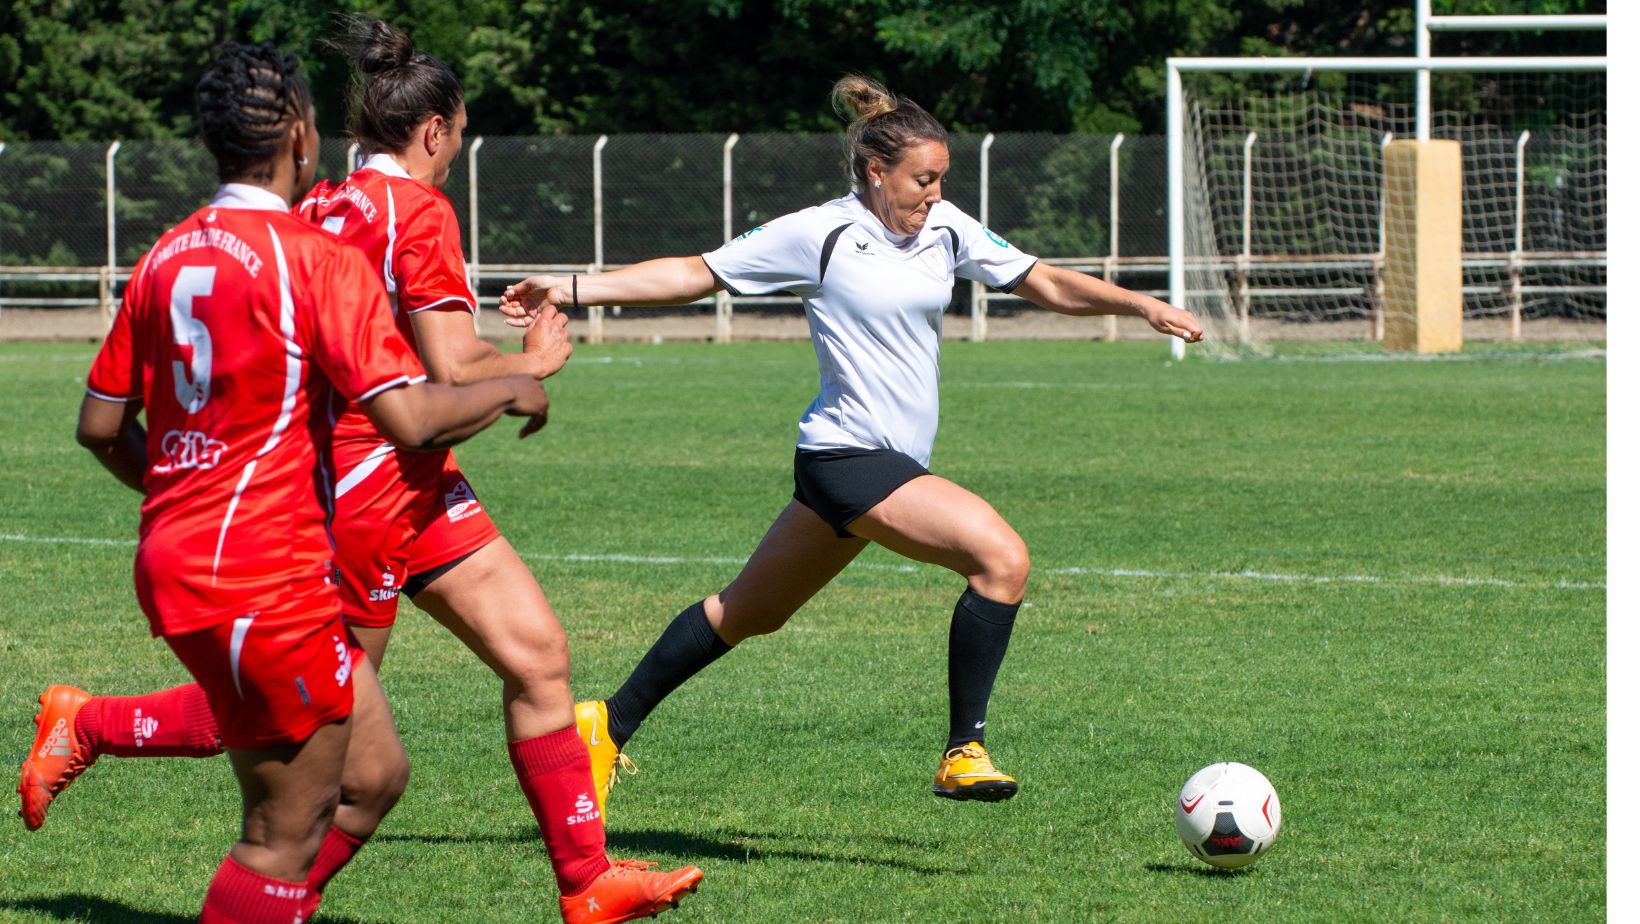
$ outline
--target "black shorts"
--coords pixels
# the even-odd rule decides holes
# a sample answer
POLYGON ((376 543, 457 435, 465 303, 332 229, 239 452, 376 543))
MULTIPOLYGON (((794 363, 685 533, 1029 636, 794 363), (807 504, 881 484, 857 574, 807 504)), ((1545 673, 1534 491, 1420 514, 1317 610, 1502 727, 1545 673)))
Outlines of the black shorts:
POLYGON ((904 484, 929 472, 925 467, 904 453, 888 449, 858 449, 854 448, 810 450, 798 448, 794 460, 794 499, 812 510, 831 526, 840 538, 854 538, 846 527, 904 484))

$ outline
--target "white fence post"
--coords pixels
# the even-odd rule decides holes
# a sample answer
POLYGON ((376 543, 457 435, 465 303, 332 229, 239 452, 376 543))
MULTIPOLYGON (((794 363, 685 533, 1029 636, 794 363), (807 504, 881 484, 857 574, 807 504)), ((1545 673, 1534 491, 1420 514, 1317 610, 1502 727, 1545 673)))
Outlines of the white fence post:
POLYGON ((345 158, 344 175, 349 174, 359 168, 358 153, 360 147, 358 143, 353 143, 348 146, 345 158))
POLYGON ((1524 228, 1526 207, 1525 198, 1525 150, 1531 134, 1529 130, 1523 130, 1518 139, 1516 147, 1516 205, 1514 247, 1510 255, 1507 282, 1509 296, 1510 312, 1507 337, 1511 340, 1520 340, 1522 335, 1522 317, 1523 299, 1521 290, 1522 280, 1522 252, 1524 248, 1524 228))
MULTIPOLYGON (((1370 284, 1369 301, 1371 305, 1370 331, 1373 342, 1383 341, 1385 327, 1383 309, 1384 285, 1383 275, 1385 264, 1386 238, 1387 192, 1380 187, 1378 234, 1378 246, 1373 262, 1370 284)), ((1380 142, 1380 166, 1387 157, 1387 147, 1394 138, 1394 133, 1385 133, 1380 142)))
MULTIPOLYGON (((1188 310, 1185 288, 1184 205, 1183 180, 1184 176, 1182 76, 1174 59, 1169 58, 1167 70, 1168 207, 1169 297, 1174 306, 1188 310)), ((1170 356, 1176 360, 1184 358, 1186 348, 1180 338, 1170 338, 1170 356)))
POLYGON ((1241 330, 1240 335, 1245 340, 1250 338, 1250 288, 1249 281, 1251 262, 1252 187, 1252 151, 1258 137, 1256 132, 1250 132, 1244 142, 1243 210, 1242 233, 1242 250, 1238 260, 1236 275, 1237 288, 1236 295, 1237 317, 1241 330))
MULTIPOLYGON (((975 342, 983 342, 987 336, 988 305, 985 287, 977 280, 971 282, 971 330, 970 339, 975 342)), ((981 225, 989 228, 989 151, 995 139, 995 134, 988 132, 982 141, 980 152, 980 167, 979 218, 981 225)))
POLYGON ((115 159, 122 143, 117 140, 112 142, 105 155, 106 254, 106 261, 100 282, 100 302, 106 326, 110 328, 115 311, 114 293, 116 267, 116 200, 115 159))
MULTIPOLYGON (((1113 140, 1110 147, 1109 180, 1109 210, 1110 214, 1109 227, 1110 235, 1109 256, 1106 261, 1105 281, 1116 284, 1118 275, 1120 191, 1119 151, 1125 139, 1125 133, 1118 133, 1113 140)), ((1117 334, 1117 315, 1106 315, 1105 320, 1105 341, 1115 341, 1117 334)))
MULTIPOLYGON (((608 134, 603 134, 595 141, 593 152, 594 239, 594 262, 590 270, 601 273, 604 263, 604 214, 602 154, 609 140, 608 134)), ((588 307, 588 343, 602 343, 604 339, 603 325, 605 310, 601 305, 588 307)))
MULTIPOLYGON (((479 223, 479 176, 477 160, 477 154, 484 142, 484 136, 477 136, 469 146, 468 194, 470 251, 469 274, 469 284, 476 300, 479 296, 481 277, 479 223)), ((476 327, 478 314, 475 310, 474 321, 476 327)))
MULTIPOLYGON (((726 244, 734 235, 732 200, 733 191, 732 152, 740 137, 737 133, 731 133, 723 144, 723 239, 726 244)), ((716 294, 716 343, 730 343, 732 338, 732 324, 733 304, 727 291, 721 291, 716 294)))

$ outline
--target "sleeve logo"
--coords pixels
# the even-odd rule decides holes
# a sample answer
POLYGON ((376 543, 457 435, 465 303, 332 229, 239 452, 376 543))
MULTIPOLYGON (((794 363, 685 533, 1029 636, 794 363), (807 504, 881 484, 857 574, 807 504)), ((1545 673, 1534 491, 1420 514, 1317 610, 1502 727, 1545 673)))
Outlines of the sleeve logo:
POLYGON ((1009 243, 1001 237, 992 231, 987 227, 981 229, 992 242, 1005 249, 1010 247, 1009 243))
POLYGON ((756 232, 764 230, 764 226, 756 226, 742 233, 733 239, 736 242, 744 240, 756 232))

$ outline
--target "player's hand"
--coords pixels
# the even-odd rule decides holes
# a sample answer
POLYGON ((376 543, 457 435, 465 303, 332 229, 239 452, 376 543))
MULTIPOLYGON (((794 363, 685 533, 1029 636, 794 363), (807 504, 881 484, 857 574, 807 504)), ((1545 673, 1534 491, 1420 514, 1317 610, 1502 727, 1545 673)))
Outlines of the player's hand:
POLYGON ((510 416, 520 416, 528 418, 519 432, 519 438, 524 439, 545 427, 548 421, 549 401, 544 389, 539 383, 526 376, 508 376, 514 387, 513 400, 505 413, 510 416))
POLYGON ((560 277, 543 274, 529 277, 517 283, 508 286, 501 298, 499 307, 511 327, 527 327, 534 316, 546 305, 559 306, 572 302, 572 293, 560 277))
POLYGON ((1200 342, 1204 335, 1203 329, 1192 313, 1152 298, 1143 308, 1143 315, 1148 323, 1159 332, 1178 337, 1188 343, 1200 342))
POLYGON ((523 336, 523 351, 537 360, 534 371, 536 378, 543 379, 556 373, 565 365, 573 350, 573 346, 567 331, 568 317, 549 304, 545 304, 533 316, 523 336))

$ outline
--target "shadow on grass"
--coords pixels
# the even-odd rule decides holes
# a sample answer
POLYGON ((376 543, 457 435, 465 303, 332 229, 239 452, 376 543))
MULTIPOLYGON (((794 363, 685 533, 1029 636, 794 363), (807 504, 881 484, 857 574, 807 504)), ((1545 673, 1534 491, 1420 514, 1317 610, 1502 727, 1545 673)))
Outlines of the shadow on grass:
MULTIPOLYGON (((195 924, 198 915, 181 915, 172 913, 140 909, 120 901, 85 894, 70 894, 48 897, 24 898, 0 898, 0 909, 11 909, 49 915, 63 921, 90 922, 97 924, 195 924)), ((325 915, 322 920, 328 924, 370 924, 357 919, 325 915)))
POLYGON ((927 864, 896 858, 811 850, 795 847, 768 847, 748 842, 764 842, 791 839, 787 835, 738 831, 718 832, 716 837, 676 831, 635 830, 608 833, 607 840, 613 854, 641 856, 656 853, 664 853, 689 858, 712 859, 748 863, 758 860, 779 859, 814 862, 870 865, 897 869, 924 875, 941 875, 965 872, 961 868, 927 864))
POLYGON ((1150 863, 1145 866, 1146 870, 1151 872, 1178 875, 1192 875, 1214 879, 1222 879, 1233 878, 1248 872, 1249 868, 1245 867, 1237 869, 1224 869, 1197 864, 1181 863, 1150 863))
MULTIPOLYGON (((607 832, 607 846, 612 855, 642 857, 654 854, 668 854, 691 860, 705 859, 747 863, 759 860, 775 860, 872 865, 903 870, 923 875, 961 874, 964 868, 927 864, 897 858, 779 846, 763 846, 771 842, 795 839, 795 836, 763 832, 730 831, 699 834, 676 831, 642 829, 607 832)), ((433 845, 539 843, 540 836, 534 827, 521 827, 509 833, 456 834, 384 833, 374 836, 373 842, 402 842, 433 845)), ((850 839, 880 842, 893 852, 931 849, 927 846, 890 835, 850 839)))
POLYGON ((437 834, 415 833, 384 833, 375 835, 371 839, 372 843, 396 842, 404 842, 434 845, 469 844, 510 844, 540 842, 540 836, 535 827, 518 828, 513 834, 437 834))

